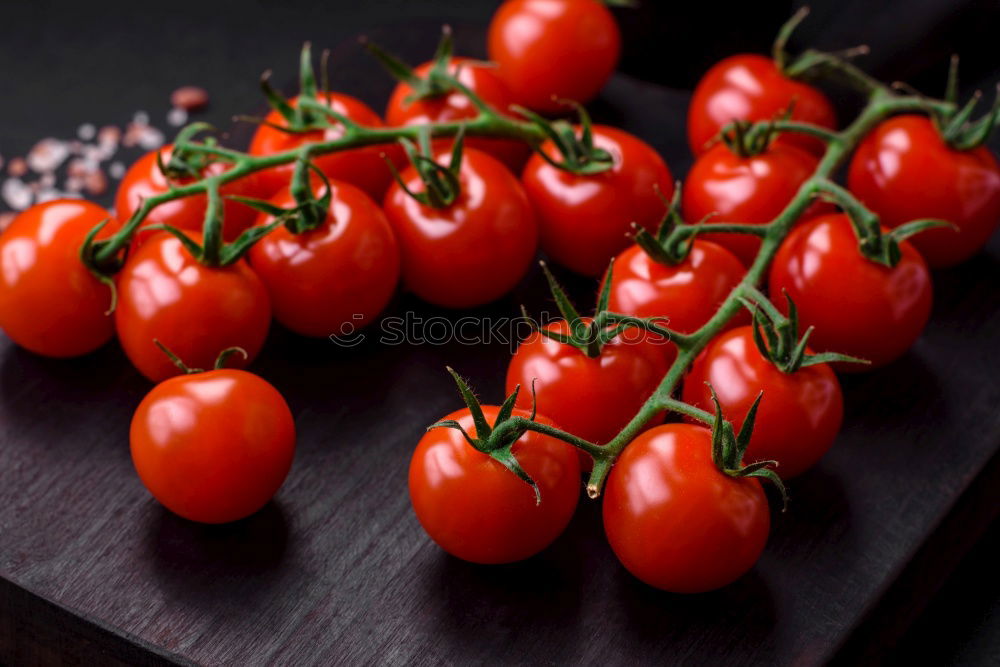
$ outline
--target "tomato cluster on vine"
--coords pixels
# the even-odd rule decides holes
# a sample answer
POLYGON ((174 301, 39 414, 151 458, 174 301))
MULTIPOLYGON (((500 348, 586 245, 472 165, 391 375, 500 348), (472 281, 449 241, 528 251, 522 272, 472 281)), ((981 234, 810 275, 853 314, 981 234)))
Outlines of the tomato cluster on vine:
POLYGON ((244 369, 262 351, 272 320, 301 336, 325 337, 376 322, 400 287, 437 306, 460 309, 496 301, 523 280, 539 250, 561 269, 596 279, 594 314, 579 313, 546 265, 545 272, 563 319, 536 329, 511 356, 503 405, 481 405, 464 380, 453 373, 466 406, 429 427, 410 459, 409 491, 417 518, 430 537, 451 555, 480 564, 528 559, 560 536, 576 509, 582 471, 592 498, 603 493, 603 521, 609 544, 628 571, 654 587, 686 594, 725 586, 751 568, 766 545, 771 519, 762 483, 805 474, 834 445, 844 415, 838 373, 881 367, 902 357, 918 338, 931 313, 931 268, 962 262, 982 249, 1000 220, 1000 167, 983 143, 997 119, 997 108, 978 121, 955 101, 899 95, 837 56, 810 50, 793 59, 784 49, 800 13, 781 30, 772 57, 741 53, 712 66, 694 91, 687 117, 688 139, 696 160, 682 185, 653 146, 622 129, 593 123, 583 105, 597 95, 617 63, 622 40, 612 14, 599 0, 506 0, 492 19, 487 47, 494 66, 454 54, 447 29, 433 59, 413 69, 373 44, 367 47, 399 81, 382 116, 347 93, 330 91, 315 76, 308 46, 303 50, 299 96, 286 100, 262 80, 271 109, 244 152, 220 145, 197 124, 183 129, 173 144, 143 156, 125 173, 111 212, 89 202, 59 199, 23 211, 0 237, 0 326, 14 342, 37 354, 63 358, 88 354, 115 338, 137 370, 156 385, 135 411, 130 437, 133 459, 142 482, 165 507, 191 520, 216 524, 257 512, 279 489, 291 467, 295 440, 293 415, 275 388, 244 369), (868 97, 861 115, 840 130, 830 102, 812 77, 841 75, 868 97), (838 165, 850 158, 846 187, 833 180, 838 165))

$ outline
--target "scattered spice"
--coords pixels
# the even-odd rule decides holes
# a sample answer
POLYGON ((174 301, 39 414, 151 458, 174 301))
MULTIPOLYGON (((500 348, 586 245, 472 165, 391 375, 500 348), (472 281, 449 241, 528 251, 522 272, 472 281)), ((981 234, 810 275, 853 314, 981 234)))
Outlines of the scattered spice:
POLYGON ((171 95, 171 103, 174 108, 190 112, 203 109, 209 103, 209 96, 206 90, 202 88, 194 86, 184 86, 175 90, 171 95))

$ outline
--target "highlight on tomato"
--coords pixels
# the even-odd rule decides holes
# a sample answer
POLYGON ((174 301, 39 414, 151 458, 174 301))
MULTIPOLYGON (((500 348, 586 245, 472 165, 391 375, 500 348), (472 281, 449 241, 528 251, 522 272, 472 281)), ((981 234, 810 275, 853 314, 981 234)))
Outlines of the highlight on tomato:
MULTIPOLYGON (((249 263, 268 290, 274 318, 289 329, 305 336, 323 337, 355 330, 368 324, 380 314, 395 292, 400 272, 399 248, 392 230, 381 208, 357 187, 344 182, 331 181, 313 186, 315 190, 329 195, 324 218, 311 228, 299 231, 280 224, 253 245, 247 256, 249 263)), ((285 188, 269 200, 270 205, 287 211, 296 207, 298 203, 289 188, 285 188)), ((275 222, 274 212, 260 214, 256 224, 261 228, 275 222)))
POLYGON ((491 564, 510 563, 526 559, 542 551, 564 531, 574 513, 579 496, 580 463, 573 447, 553 437, 525 429, 503 430, 503 425, 512 418, 521 418, 552 426, 551 419, 513 407, 515 396, 511 395, 502 406, 480 405, 463 381, 456 376, 468 407, 449 414, 428 429, 416 446, 409 469, 409 491, 414 512, 427 535, 449 554, 472 563, 491 564))
MULTIPOLYGON (((862 255, 858 234, 847 214, 828 214, 806 221, 791 231, 779 248, 770 269, 769 286, 771 294, 786 294, 796 305, 802 327, 816 327, 810 341, 816 349, 834 351, 870 361, 872 368, 881 367, 902 356, 918 338, 930 315, 932 299, 931 278, 925 261, 908 240, 894 240, 889 229, 881 228, 883 242, 894 244, 898 248, 896 260, 891 267, 862 255)), ((847 371, 864 370, 865 366, 837 364, 837 369, 847 371)), ((787 308, 779 301, 778 308, 787 308)))
POLYGON ((190 371, 159 383, 143 399, 135 411, 130 427, 130 446, 133 463, 143 484, 158 502, 174 513, 188 520, 211 524, 232 522, 251 516, 269 502, 284 482, 292 464, 295 446, 295 426, 289 407, 279 392, 269 383, 257 376, 241 370, 217 368, 206 372, 190 371))
POLYGON ((504 165, 489 155, 475 149, 463 149, 460 138, 451 153, 437 152, 432 159, 409 145, 412 165, 402 172, 386 194, 384 209, 401 248, 403 282, 406 288, 428 303, 451 308, 465 308, 489 303, 509 292, 526 274, 537 248, 537 228, 533 211, 521 185, 504 165))
POLYGON ((506 0, 497 10, 490 23, 488 37, 489 59, 498 64, 499 72, 518 104, 542 112, 559 112, 564 109, 558 100, 567 99, 585 103, 595 97, 613 72, 619 58, 621 47, 621 35, 614 17, 600 0, 506 0))
POLYGON ((107 343, 114 335, 114 321, 109 313, 113 303, 112 289, 92 275, 81 259, 81 248, 94 229, 104 223, 94 240, 106 239, 119 227, 111 213, 96 204, 77 199, 58 199, 35 205, 18 214, 0 237, 0 329, 18 345, 43 356, 65 358, 87 354, 107 343))
POLYGON ((581 126, 573 127, 563 123, 553 124, 554 137, 541 145, 540 152, 530 158, 522 175, 522 183, 537 214, 542 250, 555 262, 577 273, 596 277, 601 275, 612 257, 629 245, 628 235, 634 223, 653 232, 662 218, 664 206, 661 196, 669 198, 675 190, 671 172, 656 150, 638 138, 620 129, 602 125, 591 125, 585 114, 581 113, 581 126))
MULTIPOLYGON (((156 345, 157 340, 192 367, 210 368, 220 350, 240 347, 246 354, 232 360, 235 365, 246 365, 256 357, 266 338, 271 317, 271 308, 267 288, 245 260, 240 259, 226 266, 206 266, 175 235, 159 231, 129 256, 117 279, 119 297, 115 315, 115 324, 119 340, 127 357, 140 372, 153 382, 158 382, 181 372, 156 345)), ((202 241, 201 234, 189 233, 188 238, 196 244, 202 241)))
POLYGON ((916 219, 934 218, 950 222, 955 228, 932 229, 913 237, 911 241, 930 266, 936 268, 958 264, 980 251, 1000 224, 1000 168, 994 155, 981 142, 988 134, 966 140, 959 132, 950 137, 956 145, 951 145, 943 134, 949 134, 947 127, 939 129, 929 117, 907 114, 885 120, 862 140, 853 157, 848 172, 848 188, 889 227, 894 228, 916 219))

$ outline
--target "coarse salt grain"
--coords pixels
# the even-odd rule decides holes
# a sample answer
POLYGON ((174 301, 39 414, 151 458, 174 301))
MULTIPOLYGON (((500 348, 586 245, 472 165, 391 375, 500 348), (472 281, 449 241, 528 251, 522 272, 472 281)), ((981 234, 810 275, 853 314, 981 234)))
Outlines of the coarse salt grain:
POLYGON ((16 178, 26 175, 28 171, 28 166, 26 161, 20 157, 15 157, 9 161, 7 170, 9 175, 16 178))
POLYGON ((167 115, 167 120, 168 124, 174 127, 178 127, 184 125, 188 119, 188 112, 182 108, 172 108, 167 115))
POLYGON ((84 186, 87 192, 93 196, 99 196, 104 194, 108 188, 108 180, 102 169, 99 168, 88 173, 84 178, 84 186))
POLYGON ((29 167, 36 172, 41 173, 53 171, 61 165, 69 155, 69 147, 65 142, 52 138, 47 138, 38 142, 29 152, 26 159, 29 167))
POLYGON ((80 140, 86 141, 90 141, 95 138, 97 130, 94 124, 90 123, 85 123, 80 125, 77 131, 77 135, 80 140))
POLYGON ((209 96, 205 89, 195 86, 184 86, 175 90, 171 95, 171 103, 173 107, 187 111, 193 111, 203 108, 208 104, 209 96))
POLYGON ((18 210, 23 210, 27 208, 32 204, 33 196, 32 190, 28 185, 18 178, 8 178, 0 187, 0 196, 3 200, 11 209, 18 210))
POLYGON ((124 176, 126 169, 124 164, 120 161, 116 161, 111 163, 109 167, 109 174, 112 178, 116 179, 120 179, 124 176))

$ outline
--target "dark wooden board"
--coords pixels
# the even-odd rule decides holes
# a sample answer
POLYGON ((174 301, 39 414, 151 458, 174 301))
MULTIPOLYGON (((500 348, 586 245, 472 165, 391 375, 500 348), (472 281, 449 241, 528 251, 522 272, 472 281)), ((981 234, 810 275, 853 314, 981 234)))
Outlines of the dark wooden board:
MULTIPOLYGON (((238 664, 362 662, 747 663, 816 664, 834 656, 898 589, 891 588, 918 554, 948 552, 953 545, 934 540, 943 521, 962 536, 993 516, 998 505, 997 486, 974 481, 994 478, 1000 434, 998 363, 993 352, 1000 330, 1000 245, 995 238, 990 250, 962 267, 936 274, 934 315, 925 334, 906 358, 877 373, 844 378, 847 401, 844 432, 819 467, 791 484, 792 503, 787 514, 775 514, 770 542, 755 571, 725 590, 692 598, 658 593, 633 580, 617 563, 601 533, 599 504, 584 499, 568 531, 549 550, 525 563, 503 567, 476 567, 448 557, 427 539, 410 511, 405 475, 413 446, 425 425, 459 405, 445 363, 467 375, 485 399, 499 400, 509 344, 384 346, 371 339, 348 351, 325 341, 304 341, 276 328, 254 369, 283 391, 295 413, 300 442, 291 475, 274 502, 249 520, 223 527, 203 527, 176 518, 152 501, 132 471, 126 436, 132 410, 149 388, 112 345, 85 359, 63 362, 41 359, 0 340, 0 660, 51 661, 61 658, 155 664, 164 660, 238 664), (974 488, 956 524, 950 513, 969 488, 974 488)), ((594 107, 599 115, 650 140, 681 175, 688 160, 683 131, 686 94, 619 75, 594 107)), ((469 314, 487 317, 513 316, 522 301, 533 311, 551 308, 536 270, 510 298, 469 314)), ((404 50, 432 38, 432 13, 400 37, 404 50)), ((402 296, 391 313, 455 317, 402 296)), ((482 24, 450 5, 441 18, 466 20, 481 30, 482 24)), ((364 96, 377 99, 385 85, 356 82, 364 96)), ((583 300, 593 285, 570 280, 574 292, 583 300)), ((309 19, 294 12, 288 24, 309 19)), ((926 577, 942 576, 932 565, 926 577)))

